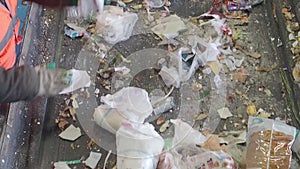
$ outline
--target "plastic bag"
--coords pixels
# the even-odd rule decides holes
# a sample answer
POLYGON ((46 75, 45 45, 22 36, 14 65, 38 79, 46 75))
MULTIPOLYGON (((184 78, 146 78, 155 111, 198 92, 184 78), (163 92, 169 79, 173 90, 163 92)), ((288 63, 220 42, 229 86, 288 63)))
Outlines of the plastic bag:
POLYGON ((159 161, 157 167, 157 169, 177 169, 177 167, 175 166, 173 157, 171 153, 166 152, 162 153, 159 157, 159 161))
POLYGON ((148 94, 144 89, 133 87, 126 87, 113 94, 113 95, 109 94, 101 97, 101 101, 105 104, 99 106, 96 108, 93 116, 95 121, 98 125, 111 132, 114 133, 120 128, 122 122, 127 121, 138 123, 143 123, 146 118, 153 112, 153 109, 149 99, 148 94))
POLYGON ((145 2, 150 6, 148 7, 155 8, 160 8, 164 5, 164 1, 162 0, 146 0, 145 2))
POLYGON ((300 141, 299 130, 297 130, 297 137, 295 139, 294 143, 292 147, 292 151, 295 152, 296 156, 297 154, 298 159, 300 159, 300 141))
POLYGON ((104 9, 103 13, 98 15, 97 18, 96 29, 96 33, 103 37, 105 41, 111 44, 114 44, 118 42, 126 40, 131 36, 134 26, 138 19, 138 17, 136 13, 123 12, 123 9, 119 7, 113 6, 105 6, 104 9))
POLYGON ((279 168, 286 169, 290 168, 290 164, 292 155, 291 147, 295 139, 296 132, 295 128, 284 123, 280 121, 250 116, 248 122, 247 150, 247 156, 246 154, 247 163, 247 168, 255 168, 268 169, 279 168))
POLYGON ((104 0, 82 0, 81 2, 80 0, 78 6, 70 7, 67 8, 67 14, 68 18, 74 18, 78 19, 78 18, 82 17, 86 19, 90 16, 92 15, 96 15, 97 11, 98 13, 102 13, 103 12, 104 4, 104 0))
POLYGON ((76 90, 85 87, 89 87, 91 83, 90 77, 86 71, 78 70, 74 69, 70 69, 69 71, 68 69, 68 73, 72 75, 71 78, 71 85, 69 86, 59 93, 60 94, 65 94, 76 90))
POLYGON ((235 163, 231 156, 225 152, 219 151, 210 151, 203 148, 199 148, 198 146, 203 146, 205 141, 206 141, 206 137, 186 123, 179 119, 170 121, 175 125, 175 134, 173 140, 171 152, 174 158, 174 162, 176 167, 182 169, 208 168, 229 169, 235 169, 236 167, 235 163))
POLYGON ((117 157, 117 169, 126 169, 130 168, 137 169, 156 169, 158 161, 159 154, 161 153, 164 146, 164 141, 162 137, 155 131, 153 125, 147 123, 143 124, 123 123, 119 130, 117 131, 116 135, 117 157))

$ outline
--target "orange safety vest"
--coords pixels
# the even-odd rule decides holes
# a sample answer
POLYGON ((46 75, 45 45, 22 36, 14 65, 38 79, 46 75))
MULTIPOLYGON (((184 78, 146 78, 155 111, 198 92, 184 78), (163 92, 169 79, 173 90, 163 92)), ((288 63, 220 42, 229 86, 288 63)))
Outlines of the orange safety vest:
POLYGON ((18 44, 19 43, 21 39, 18 35, 19 25, 20 25, 20 21, 17 17, 16 12, 17 4, 17 0, 5 0, 8 10, 0 1, 0 67, 2 67, 6 69, 9 69, 13 67, 16 61, 16 44, 18 44))

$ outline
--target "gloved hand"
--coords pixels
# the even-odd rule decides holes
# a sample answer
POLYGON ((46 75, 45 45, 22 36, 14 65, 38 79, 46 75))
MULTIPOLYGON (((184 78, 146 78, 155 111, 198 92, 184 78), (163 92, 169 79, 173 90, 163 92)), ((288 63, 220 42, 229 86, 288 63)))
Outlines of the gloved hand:
POLYGON ((35 70, 37 71, 39 79, 40 84, 39 89, 38 96, 53 96, 58 94, 64 89, 70 85, 71 83, 72 74, 70 74, 67 70, 63 69, 47 69, 44 67, 36 67, 35 70))

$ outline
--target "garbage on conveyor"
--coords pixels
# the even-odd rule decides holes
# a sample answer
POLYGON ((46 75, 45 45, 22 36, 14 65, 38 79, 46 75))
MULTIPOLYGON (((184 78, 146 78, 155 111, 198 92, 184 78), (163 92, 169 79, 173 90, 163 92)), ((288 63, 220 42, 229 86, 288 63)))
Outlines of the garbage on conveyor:
POLYGON ((225 3, 228 11, 234 11, 247 10, 251 10, 253 6, 255 6, 260 4, 264 1, 262 0, 250 0, 246 2, 247 1, 241 1, 227 0, 225 3))
POLYGON ((55 162, 54 165, 54 169, 72 169, 68 166, 71 165, 80 164, 81 162, 81 160, 73 160, 71 161, 63 161, 55 162))
POLYGON ((114 44, 121 41, 127 40, 131 35, 136 22, 137 22, 138 18, 137 14, 128 12, 123 12, 123 9, 119 7, 113 6, 104 6, 104 11, 97 16, 96 31, 97 34, 103 37, 105 41, 111 44, 114 44))
POLYGON ((71 125, 62 132, 59 135, 60 138, 71 141, 75 141, 77 139, 82 135, 81 130, 79 127, 75 127, 75 126, 71 124, 71 125))
POLYGON ((164 167, 168 167, 170 169, 183 169, 202 168, 206 168, 233 169, 237 168, 235 162, 230 156, 230 155, 220 150, 216 151, 209 150, 204 148, 204 146, 208 138, 206 137, 198 131, 194 129, 189 125, 183 121, 179 119, 171 120, 171 121, 175 126, 175 132, 171 148, 161 153, 160 159, 158 163, 157 169, 164 169, 164 167))
POLYGON ((134 87, 126 87, 111 95, 110 94, 101 97, 101 101, 104 103, 96 108, 94 114, 94 120, 98 125, 111 132, 114 133, 118 130, 121 125, 123 121, 129 121, 135 123, 143 123, 146 118, 151 114, 153 110, 152 106, 148 97, 148 93, 143 89, 138 88, 134 87))
POLYGON ((69 86, 59 93, 60 94, 64 94, 69 93, 78 89, 86 87, 89 87, 91 83, 90 77, 87 72, 82 70, 70 69, 69 71, 68 69, 68 74, 70 74, 70 77, 71 85, 69 86))
POLYGON ((94 152, 90 152, 90 154, 88 158, 84 161, 83 162, 84 164, 92 169, 95 169, 97 165, 101 158, 102 154, 100 153, 94 152))
POLYGON ((182 31, 186 30, 187 28, 185 24, 181 19, 181 18, 176 15, 172 15, 165 17, 161 17, 157 22, 158 24, 151 29, 154 33, 161 37, 167 38, 168 39, 172 39, 178 36, 178 34, 182 31))
POLYGON ((145 0, 145 2, 147 5, 148 6, 151 8, 159 8, 163 7, 165 0, 145 0))
POLYGON ((68 7, 67 10, 67 17, 70 18, 74 19, 82 18, 87 19, 93 15, 96 15, 97 11, 98 13, 102 13, 104 6, 104 1, 106 0, 87 0, 83 1, 78 1, 81 2, 77 5, 79 6, 68 7))
POLYGON ((86 29, 82 27, 78 26, 75 24, 70 22, 66 22, 66 26, 67 26, 64 30, 64 34, 69 37, 72 38, 76 38, 85 36, 87 33, 86 29))
POLYGON ((250 116, 248 122, 247 147, 247 153, 246 160, 247 168, 261 168, 265 169, 270 168, 286 168, 286 169, 290 168, 290 164, 292 156, 291 148, 296 136, 296 128, 288 125, 281 121, 262 118, 258 117, 254 117, 250 116))
POLYGON ((124 122, 116 134, 117 158, 117 168, 120 169, 136 168, 151 169, 155 169, 157 165, 158 161, 158 157, 162 150, 164 146, 164 141, 162 137, 155 131, 154 126, 148 123, 140 124, 124 122))

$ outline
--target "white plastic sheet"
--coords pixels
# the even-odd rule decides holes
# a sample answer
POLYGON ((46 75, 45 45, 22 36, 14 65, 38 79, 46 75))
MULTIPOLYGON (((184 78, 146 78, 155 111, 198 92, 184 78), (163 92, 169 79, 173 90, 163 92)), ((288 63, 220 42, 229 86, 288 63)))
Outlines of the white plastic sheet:
POLYGON ((69 72, 68 73, 72 75, 71 81, 71 85, 69 86, 59 93, 60 94, 64 94, 69 93, 78 89, 85 87, 89 87, 91 83, 90 77, 86 71, 80 70, 72 69, 67 71, 69 72))
POLYGON ((126 169, 130 168, 139 169, 156 169, 157 164, 159 156, 164 146, 164 141, 162 137, 155 131, 153 126, 149 123, 141 124, 123 123, 119 130, 118 130, 116 134, 117 158, 117 169, 126 169))
POLYGON ((133 87, 126 87, 113 94, 109 94, 101 97, 101 101, 105 104, 99 106, 96 108, 93 116, 96 123, 103 128, 113 133, 117 131, 121 125, 121 123, 125 121, 129 121, 133 123, 143 123, 146 118, 153 112, 153 109, 149 99, 148 94, 144 89, 133 87))
POLYGON ((131 36, 134 26, 138 19, 138 17, 136 13, 123 12, 123 9, 119 7, 113 6, 104 6, 104 11, 97 16, 96 31, 97 33, 105 39, 105 41, 111 44, 114 44, 118 42, 126 40, 131 36))

